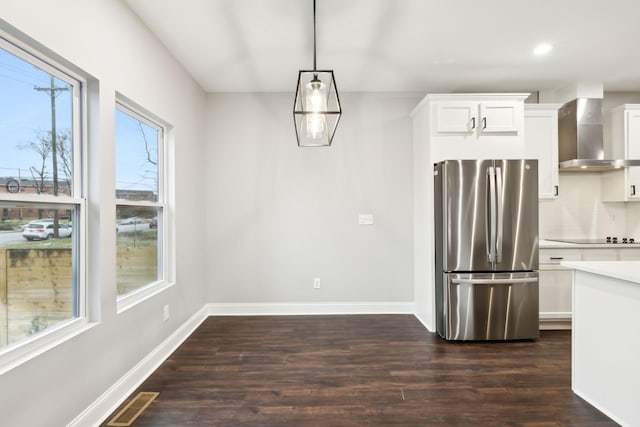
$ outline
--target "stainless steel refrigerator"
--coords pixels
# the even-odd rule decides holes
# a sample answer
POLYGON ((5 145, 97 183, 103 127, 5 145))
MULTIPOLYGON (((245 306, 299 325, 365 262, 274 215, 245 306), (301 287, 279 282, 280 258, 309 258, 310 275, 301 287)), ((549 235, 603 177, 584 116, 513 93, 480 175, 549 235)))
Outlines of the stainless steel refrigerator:
POLYGON ((497 340, 534 339, 539 337, 538 245, 538 185, 537 160, 447 160, 434 165, 436 293, 437 332, 444 338, 450 340, 497 340))

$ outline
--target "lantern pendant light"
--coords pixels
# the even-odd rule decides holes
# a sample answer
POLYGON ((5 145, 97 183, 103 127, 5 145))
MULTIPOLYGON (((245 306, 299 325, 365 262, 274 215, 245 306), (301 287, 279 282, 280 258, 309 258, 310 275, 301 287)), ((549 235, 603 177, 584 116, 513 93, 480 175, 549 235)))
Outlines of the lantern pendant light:
POLYGON ((297 141, 299 147, 311 147, 330 146, 342 112, 334 77, 333 70, 317 70, 316 55, 316 1, 313 0, 313 40, 314 44, 313 53, 313 70, 300 70, 299 72, 293 112, 297 141))

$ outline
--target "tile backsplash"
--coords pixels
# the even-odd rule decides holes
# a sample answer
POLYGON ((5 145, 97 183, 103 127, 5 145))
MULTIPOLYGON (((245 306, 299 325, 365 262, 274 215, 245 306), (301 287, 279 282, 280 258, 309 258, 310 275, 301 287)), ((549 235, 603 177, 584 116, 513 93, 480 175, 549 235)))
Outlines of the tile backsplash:
POLYGON ((600 173, 560 173, 559 196, 554 200, 540 200, 540 212, 539 234, 541 239, 576 238, 601 238, 606 236, 633 237, 640 240, 640 203, 606 203, 601 201, 601 186, 600 173))

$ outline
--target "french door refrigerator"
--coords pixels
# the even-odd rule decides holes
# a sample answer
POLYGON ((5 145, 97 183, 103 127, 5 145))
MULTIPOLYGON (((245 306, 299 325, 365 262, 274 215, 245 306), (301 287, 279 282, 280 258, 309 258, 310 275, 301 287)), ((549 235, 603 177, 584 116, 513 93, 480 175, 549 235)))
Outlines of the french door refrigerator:
POLYGON ((436 321, 437 331, 446 340, 497 340, 534 339, 539 337, 538 245, 538 183, 537 160, 447 160, 434 165, 436 321))

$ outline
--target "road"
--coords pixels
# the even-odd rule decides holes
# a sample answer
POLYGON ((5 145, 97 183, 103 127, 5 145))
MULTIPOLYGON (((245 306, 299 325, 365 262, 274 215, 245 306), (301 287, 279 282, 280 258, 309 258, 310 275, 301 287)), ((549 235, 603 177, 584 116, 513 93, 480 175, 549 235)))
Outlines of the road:
POLYGON ((125 224, 127 225, 118 224, 115 229, 119 232, 132 232, 137 231, 148 230, 149 228, 149 223, 140 223, 136 224, 125 224))
POLYGON ((22 236, 22 232, 17 231, 15 232, 0 232, 0 247, 5 246, 11 244, 27 242, 22 236))
MULTIPOLYGON (((11 244, 28 242, 22 236, 22 232, 17 231, 15 232, 0 232, 0 247, 9 245, 11 244)), ((117 232, 129 232, 145 230, 149 229, 149 223, 144 223, 140 224, 117 225, 117 232)))

